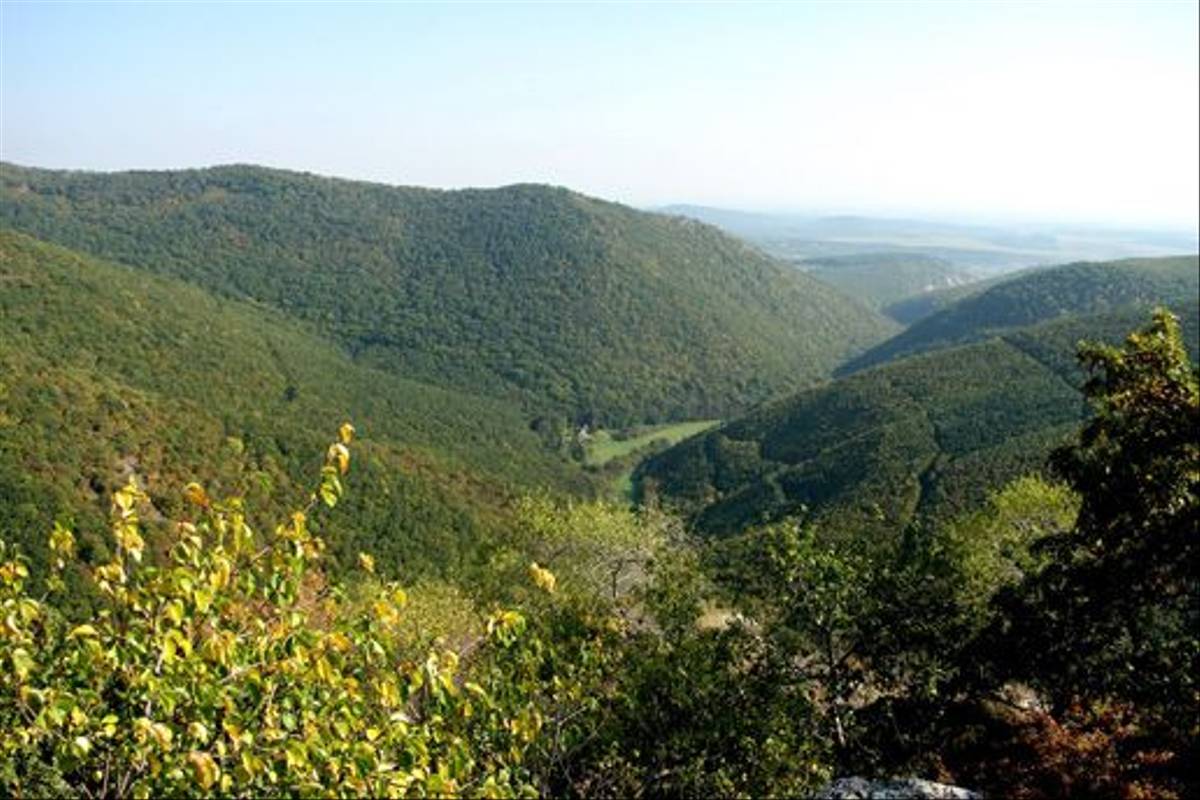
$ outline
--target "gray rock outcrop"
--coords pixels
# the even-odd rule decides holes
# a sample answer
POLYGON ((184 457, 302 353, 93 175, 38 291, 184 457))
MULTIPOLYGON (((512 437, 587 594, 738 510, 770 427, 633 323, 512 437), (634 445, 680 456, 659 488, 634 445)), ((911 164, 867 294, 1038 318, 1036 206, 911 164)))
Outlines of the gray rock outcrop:
POLYGON ((983 795, 965 788, 914 778, 883 780, 870 780, 859 777, 838 778, 813 796, 814 800, 982 800, 983 795))

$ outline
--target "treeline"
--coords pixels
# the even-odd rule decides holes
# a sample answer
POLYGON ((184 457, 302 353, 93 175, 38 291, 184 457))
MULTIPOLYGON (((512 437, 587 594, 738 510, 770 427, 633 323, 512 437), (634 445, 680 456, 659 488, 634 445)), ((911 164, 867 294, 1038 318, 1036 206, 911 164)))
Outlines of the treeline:
POLYGON ((529 185, 453 192, 382 186, 251 167, 227 167, 179 172, 96 174, 35 170, 0 164, 0 224, 91 254, 188 281, 225 296, 258 301, 310 323, 334 338, 361 363, 433 384, 524 403, 529 420, 545 414, 573 421, 594 418, 609 426, 722 416, 827 376, 843 359, 879 341, 895 329, 890 322, 813 280, 706 226, 680 218, 644 213, 556 188, 529 185))

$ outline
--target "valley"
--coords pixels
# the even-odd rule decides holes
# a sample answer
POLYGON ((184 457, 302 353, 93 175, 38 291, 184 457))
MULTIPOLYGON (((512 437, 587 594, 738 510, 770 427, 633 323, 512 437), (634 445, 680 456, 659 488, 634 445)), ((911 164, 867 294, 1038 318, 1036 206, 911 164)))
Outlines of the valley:
MULTIPOLYGON (((1119 606, 1079 564, 1090 537, 1143 525, 1154 531, 1093 565, 1119 583, 1188 586, 1195 511, 1195 362, 1200 349, 1200 266, 1195 255, 1155 256, 1177 241, 1096 237, 1087 247, 1139 250, 1136 259, 1032 264, 1067 247, 980 231, 847 220, 804 223, 802 246, 754 215, 707 214, 748 241, 689 218, 641 211, 547 185, 452 191, 396 187, 245 166, 164 172, 76 173, 0 164, 0 602, 50 622, 11 623, 9 694, 45 676, 103 688, 121 674, 144 707, 164 703, 159 686, 184 699, 124 745, 144 755, 160 724, 190 745, 162 751, 194 767, 136 778, 163 791, 226 780, 286 794, 322 784, 309 764, 322 760, 368 794, 404 772, 347 741, 381 742, 418 765, 402 779, 454 794, 477 782, 547 794, 589 795, 608 779, 635 793, 662 780, 664 793, 807 792, 887 751, 889 763, 917 771, 940 758, 959 782, 999 789, 1075 774, 1027 754, 1028 732, 980 715, 972 694, 1029 681, 1051 697, 1120 695, 1156 727, 1155 746, 1182 753, 1177 696, 1188 657, 1174 630, 1195 616, 1184 593, 1134 610, 1162 614, 1163 647, 1119 655, 1144 667, 1173 658, 1162 687, 1078 683, 1077 663, 1106 664, 1109 652, 1058 628, 1048 611, 1070 594, 1102 627, 1119 606), (260 678, 308 720, 266 719, 277 745, 220 734, 279 772, 201 748, 223 705, 205 705, 213 674, 262 700, 239 676, 263 668, 260 678), (1128 458, 1162 490, 1124 489, 1129 507, 1154 506, 1132 522, 1095 491, 1128 458), (994 757, 943 740, 957 718, 977 732, 1000 724, 994 757), (454 716, 400 720, 388 674, 403 675, 409 711, 437 702, 454 716), (1037 645, 1060 660, 1032 672, 1006 655, 1037 645), (989 769, 1021 752, 1022 770, 998 777, 989 769), (897 722, 891 702, 911 703, 916 723, 897 722), (262 609, 271 626, 247 626, 248 607, 262 609), (380 693, 374 706, 355 698, 360 684, 380 693), (1049 546, 1070 549, 1080 561, 1054 561, 1049 546), (248 643, 274 660, 253 667, 248 643), (897 738, 877 741, 882 717, 897 738), (58 667, 40 653, 70 653, 58 667)), ((71 699, 77 743, 32 771, 0 750, 0 782, 57 792, 78 772, 80 737, 105 748, 99 688, 71 699)), ((1113 781, 1175 790, 1183 780, 1173 760, 1162 773, 1126 766, 1113 781)), ((35 739, 54 725, 22 711, 11 719, 35 739)), ((1082 738, 1098 728, 1057 714, 1082 738)))
POLYGON ((1200 797, 1200 2, 1193 0, 794 2, 413 2, 0 0, 0 799, 265 798, 982 800, 1186 800, 1200 797))

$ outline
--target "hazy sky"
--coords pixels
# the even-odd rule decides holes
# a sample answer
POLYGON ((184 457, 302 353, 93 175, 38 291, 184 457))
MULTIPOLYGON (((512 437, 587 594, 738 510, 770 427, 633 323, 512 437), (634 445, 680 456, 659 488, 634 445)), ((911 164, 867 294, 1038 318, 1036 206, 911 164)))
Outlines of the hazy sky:
POLYGON ((79 4, 0 1, 0 158, 27 165, 97 169, 160 168, 247 162, 395 183, 450 187, 545 181, 638 205, 686 202, 749 208, 1000 216, 1197 226, 1200 165, 1198 15, 1196 2, 1113 4, 980 3, 598 4, 79 4))

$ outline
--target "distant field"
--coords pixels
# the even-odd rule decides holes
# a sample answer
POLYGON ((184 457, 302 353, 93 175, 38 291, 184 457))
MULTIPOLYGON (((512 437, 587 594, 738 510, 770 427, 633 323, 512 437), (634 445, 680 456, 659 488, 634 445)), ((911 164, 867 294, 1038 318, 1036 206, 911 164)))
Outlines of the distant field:
POLYGON ((598 431, 585 446, 585 463, 594 466, 601 466, 614 459, 622 457, 644 448, 659 440, 665 440, 671 445, 716 426, 721 420, 695 420, 685 422, 649 427, 637 435, 629 438, 617 439, 609 432, 604 430, 598 431))

